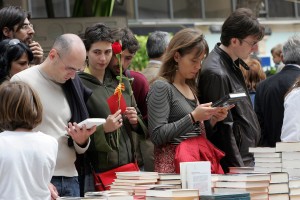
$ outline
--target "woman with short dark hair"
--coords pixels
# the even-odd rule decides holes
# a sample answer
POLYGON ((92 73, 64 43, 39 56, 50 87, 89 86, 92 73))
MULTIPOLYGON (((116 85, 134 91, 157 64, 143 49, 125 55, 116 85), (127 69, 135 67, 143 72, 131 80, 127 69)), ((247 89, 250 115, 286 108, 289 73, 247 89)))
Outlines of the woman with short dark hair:
POLYGON ((17 39, 6 39, 0 42, 0 84, 6 80, 8 80, 15 74, 19 72, 28 68, 29 67, 29 63, 33 60, 33 54, 29 47, 17 39))

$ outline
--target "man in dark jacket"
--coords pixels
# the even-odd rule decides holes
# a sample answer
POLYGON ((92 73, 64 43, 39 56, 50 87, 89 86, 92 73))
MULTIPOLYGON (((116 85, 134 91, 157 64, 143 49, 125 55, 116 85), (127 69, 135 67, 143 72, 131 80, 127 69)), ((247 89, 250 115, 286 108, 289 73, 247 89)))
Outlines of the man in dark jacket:
POLYGON ((289 89, 300 75, 300 36, 293 36, 284 44, 283 49, 282 55, 285 65, 282 70, 278 73, 270 77, 264 81, 259 84, 256 91, 255 106, 255 111, 257 115, 261 128, 261 135, 260 146, 275 147, 276 143, 281 141, 280 138, 284 115, 284 98, 289 89))
POLYGON ((225 172, 228 172, 228 167, 235 166, 254 166, 254 160, 253 156, 249 151, 249 147, 256 147, 260 138, 260 129, 258 121, 252 106, 251 102, 240 67, 240 64, 247 68, 247 65, 240 59, 246 59, 249 55, 257 47, 257 43, 264 37, 264 29, 249 9, 241 8, 233 12, 225 21, 222 27, 221 40, 215 47, 205 60, 202 67, 198 82, 198 86, 201 103, 210 102, 214 102, 221 98, 226 94, 240 92, 245 92, 248 96, 234 106, 230 111, 227 118, 216 125, 216 130, 208 131, 207 136, 209 140, 219 148, 224 151, 226 155, 221 161, 222 166, 225 172))

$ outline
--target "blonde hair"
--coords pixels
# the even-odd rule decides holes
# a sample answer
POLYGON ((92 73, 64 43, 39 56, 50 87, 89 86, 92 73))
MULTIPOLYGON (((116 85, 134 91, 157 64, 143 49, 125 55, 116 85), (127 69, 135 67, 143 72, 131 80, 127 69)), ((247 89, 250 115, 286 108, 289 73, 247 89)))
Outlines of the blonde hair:
POLYGON ((266 75, 262 68, 262 67, 260 63, 257 59, 249 57, 245 62, 249 67, 251 69, 247 70, 242 67, 241 66, 241 70, 243 74, 247 88, 250 90, 248 91, 256 91, 257 84, 261 81, 266 79, 266 75))
POLYGON ((18 128, 23 128, 31 130, 41 123, 42 119, 42 112, 43 110, 42 105, 38 96, 30 87, 29 85, 23 82, 11 82, 7 81, 0 86, 0 103, 1 101, 0 110, 0 129, 13 131, 18 128))

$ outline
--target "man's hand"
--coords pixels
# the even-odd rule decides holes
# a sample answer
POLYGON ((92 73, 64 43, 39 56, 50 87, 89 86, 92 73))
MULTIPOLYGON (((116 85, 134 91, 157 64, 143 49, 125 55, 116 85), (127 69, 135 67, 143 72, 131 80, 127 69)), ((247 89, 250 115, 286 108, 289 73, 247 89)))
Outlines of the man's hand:
POLYGON ((48 186, 49 189, 51 194, 51 200, 56 200, 59 196, 58 192, 55 186, 54 186, 51 182, 48 186))
POLYGON ((85 146, 83 145, 87 144, 88 140, 90 136, 91 135, 95 132, 96 128, 96 126, 91 127, 93 128, 88 129, 87 130, 85 125, 82 126, 82 128, 78 126, 79 125, 75 122, 72 124, 70 121, 68 124, 68 127, 66 127, 66 130, 73 140, 74 141, 80 146, 85 146))
POLYGON ((37 64, 35 65, 42 63, 43 61, 43 50, 39 43, 34 41, 31 41, 33 42, 29 44, 29 48, 30 48, 33 54, 34 59, 33 60, 34 64, 37 64))

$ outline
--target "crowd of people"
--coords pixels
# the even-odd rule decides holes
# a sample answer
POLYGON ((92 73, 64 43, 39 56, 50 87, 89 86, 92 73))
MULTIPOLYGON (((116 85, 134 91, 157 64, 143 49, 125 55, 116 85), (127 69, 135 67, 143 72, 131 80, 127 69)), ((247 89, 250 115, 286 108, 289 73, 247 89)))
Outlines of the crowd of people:
POLYGON ((150 62, 141 73, 129 69, 131 62, 140 46, 132 31, 128 28, 113 28, 101 23, 91 25, 81 34, 66 33, 57 37, 46 57, 39 43, 33 40, 34 32, 29 13, 14 5, 0 9, 1 40, 0 45, 0 130, 0 199, 55 199, 61 196, 79 197, 88 191, 95 191, 95 174, 105 172, 132 163, 137 163, 140 170, 173 173, 178 172, 178 162, 190 161, 192 156, 181 154, 190 145, 197 143, 202 147, 188 153, 198 154, 198 161, 212 161, 211 173, 227 173, 229 167, 255 166, 254 156, 248 151, 249 147, 263 146, 272 147, 279 141, 300 141, 300 127, 297 110, 299 102, 300 70, 300 36, 292 36, 282 45, 271 50, 278 72, 274 75, 267 78, 257 58, 252 54, 264 36, 264 29, 250 9, 240 8, 231 13, 222 26, 220 42, 210 51, 204 35, 200 30, 193 28, 184 28, 171 37, 169 33, 157 30, 149 35, 146 48, 150 62), (233 105, 215 107, 211 104, 229 93, 245 92, 246 97, 233 105), (88 118, 106 118, 106 123, 88 129, 77 124, 88 118), (124 101, 116 109, 112 109, 111 100, 116 96, 124 101), (113 46, 121 43, 120 52, 115 53, 113 46))

